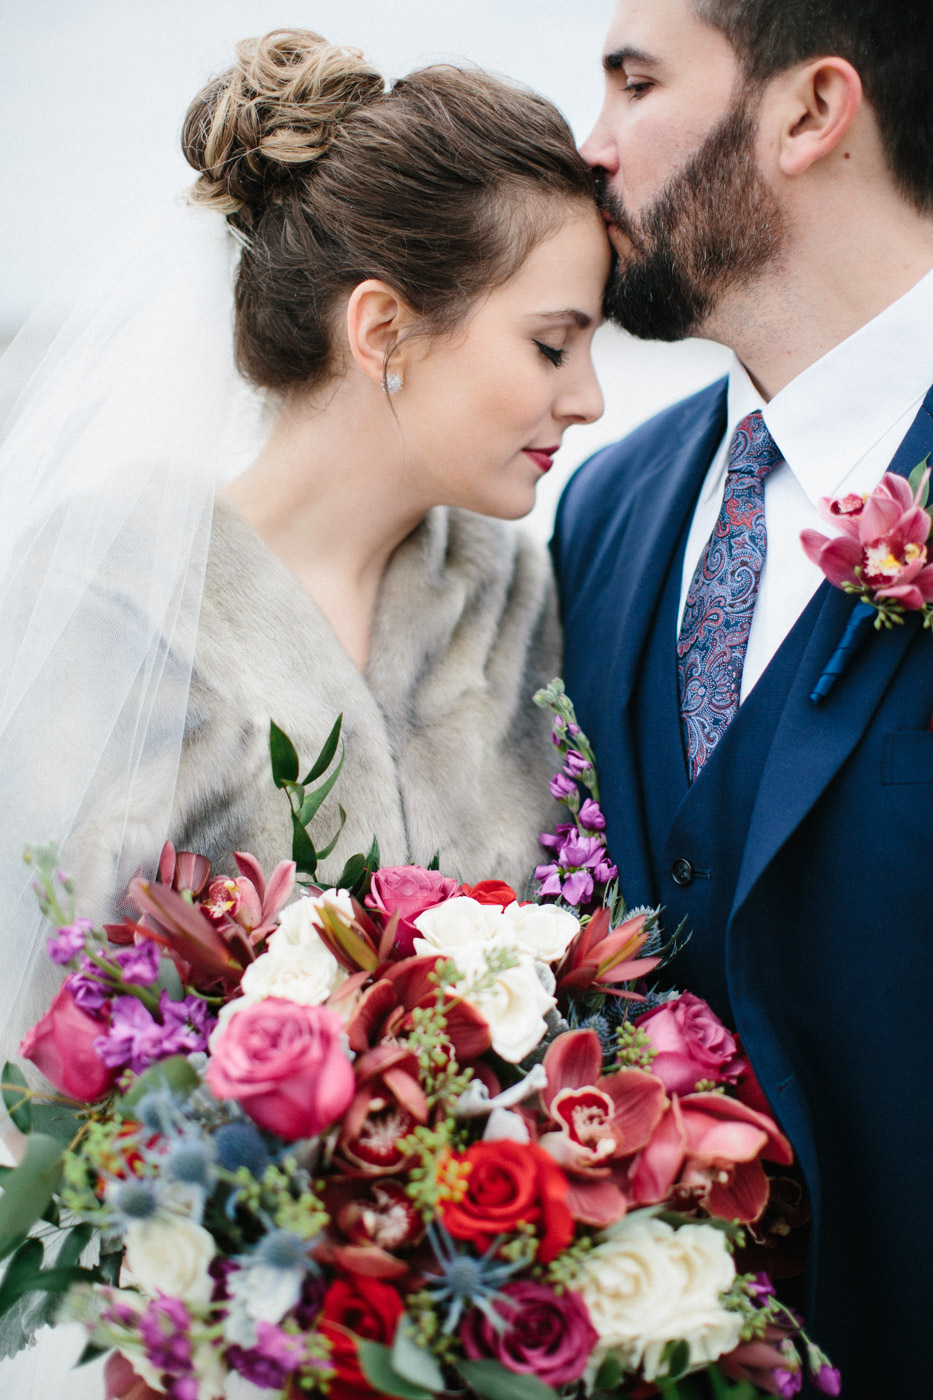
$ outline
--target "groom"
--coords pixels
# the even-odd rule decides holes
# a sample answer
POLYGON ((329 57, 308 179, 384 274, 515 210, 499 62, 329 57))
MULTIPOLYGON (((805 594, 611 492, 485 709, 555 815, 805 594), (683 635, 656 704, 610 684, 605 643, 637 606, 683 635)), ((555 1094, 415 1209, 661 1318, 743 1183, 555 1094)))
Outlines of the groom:
POLYGON ((828 528, 816 513, 820 497, 870 492, 887 469, 906 476, 933 448, 933 6, 921 0, 618 0, 604 53, 605 105, 583 153, 597 170, 617 266, 606 298, 609 317, 639 337, 673 340, 699 334, 734 350, 729 375, 590 459, 562 499, 553 547, 564 607, 567 687, 596 750, 610 845, 629 904, 662 903, 669 930, 684 920, 693 934, 669 973, 737 1026, 768 1098, 795 1146, 812 1198, 810 1329, 843 1372, 846 1396, 875 1400, 926 1393, 933 1261, 933 638, 915 613, 890 631, 870 631, 821 706, 809 698, 844 632, 854 601, 825 581, 799 545, 802 528, 828 528))

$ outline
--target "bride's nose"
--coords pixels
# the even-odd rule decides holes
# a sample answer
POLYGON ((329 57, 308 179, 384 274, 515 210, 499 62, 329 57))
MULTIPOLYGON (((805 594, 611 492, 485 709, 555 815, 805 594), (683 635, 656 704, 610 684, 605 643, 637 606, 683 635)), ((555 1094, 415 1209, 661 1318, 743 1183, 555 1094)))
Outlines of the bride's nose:
POLYGON ((566 389, 555 407, 555 417, 571 424, 584 424, 597 421, 602 415, 604 410, 604 398, 593 364, 589 361, 586 369, 581 369, 578 382, 566 389))

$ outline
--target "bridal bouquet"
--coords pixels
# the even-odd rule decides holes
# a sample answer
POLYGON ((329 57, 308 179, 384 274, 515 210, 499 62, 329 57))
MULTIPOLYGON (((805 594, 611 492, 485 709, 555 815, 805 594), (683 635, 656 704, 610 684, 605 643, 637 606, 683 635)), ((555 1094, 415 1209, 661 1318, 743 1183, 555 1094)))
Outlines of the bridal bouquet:
MULTIPOLYGON (((333 1400, 478 1395, 494 1400, 542 1400, 583 1395, 694 1397, 701 1372, 716 1398, 795 1393, 806 1365, 825 1393, 838 1394, 840 1378, 763 1274, 742 1269, 743 1249, 773 1203, 775 1171, 792 1160, 735 1039, 698 997, 643 991, 662 954, 653 911, 626 911, 612 882, 597 802, 554 780, 572 818, 553 838, 554 868, 538 871, 546 895, 529 903, 494 877, 472 886, 422 866, 379 868, 377 850, 348 862, 338 885, 295 892, 296 860, 282 862, 267 879, 252 856, 237 854, 238 877, 215 876, 203 856, 164 848, 157 879, 132 882, 133 916, 99 930, 74 913, 72 885, 49 850, 32 852, 40 901, 54 928, 47 951, 68 973, 52 1005, 21 1046, 55 1090, 33 1090, 14 1064, 4 1070, 3 1100, 26 1140, 23 1159, 2 1181, 0 1316, 31 1326, 66 1317, 87 1327, 86 1360, 107 1351, 108 1394, 214 1400, 233 1372, 272 1395, 327 1394, 333 1400)), ((272 730, 273 774, 292 804, 299 868, 313 876, 317 858, 305 826, 323 788, 308 790, 336 756, 335 735, 303 783, 288 738, 272 730)), ((595 789, 591 756, 561 689, 549 693, 563 772, 595 789)))

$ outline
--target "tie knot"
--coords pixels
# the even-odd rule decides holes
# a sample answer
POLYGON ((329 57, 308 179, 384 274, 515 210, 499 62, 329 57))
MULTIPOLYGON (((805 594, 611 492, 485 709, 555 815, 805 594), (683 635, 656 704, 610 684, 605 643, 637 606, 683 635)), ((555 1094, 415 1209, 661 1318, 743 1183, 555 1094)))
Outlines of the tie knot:
POLYGON ((782 456, 767 427, 760 411, 755 411, 744 418, 737 427, 729 448, 728 470, 730 474, 737 474, 763 481, 782 460, 782 456))

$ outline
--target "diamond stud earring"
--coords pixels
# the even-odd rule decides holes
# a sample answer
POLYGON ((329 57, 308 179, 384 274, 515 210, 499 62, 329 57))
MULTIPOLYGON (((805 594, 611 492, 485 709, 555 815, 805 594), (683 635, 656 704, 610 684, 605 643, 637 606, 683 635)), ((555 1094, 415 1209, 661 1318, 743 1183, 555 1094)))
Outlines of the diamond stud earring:
POLYGON ((385 375, 383 383, 383 387, 387 395, 392 396, 398 393, 403 386, 403 380, 401 375, 395 372, 390 372, 385 375))

